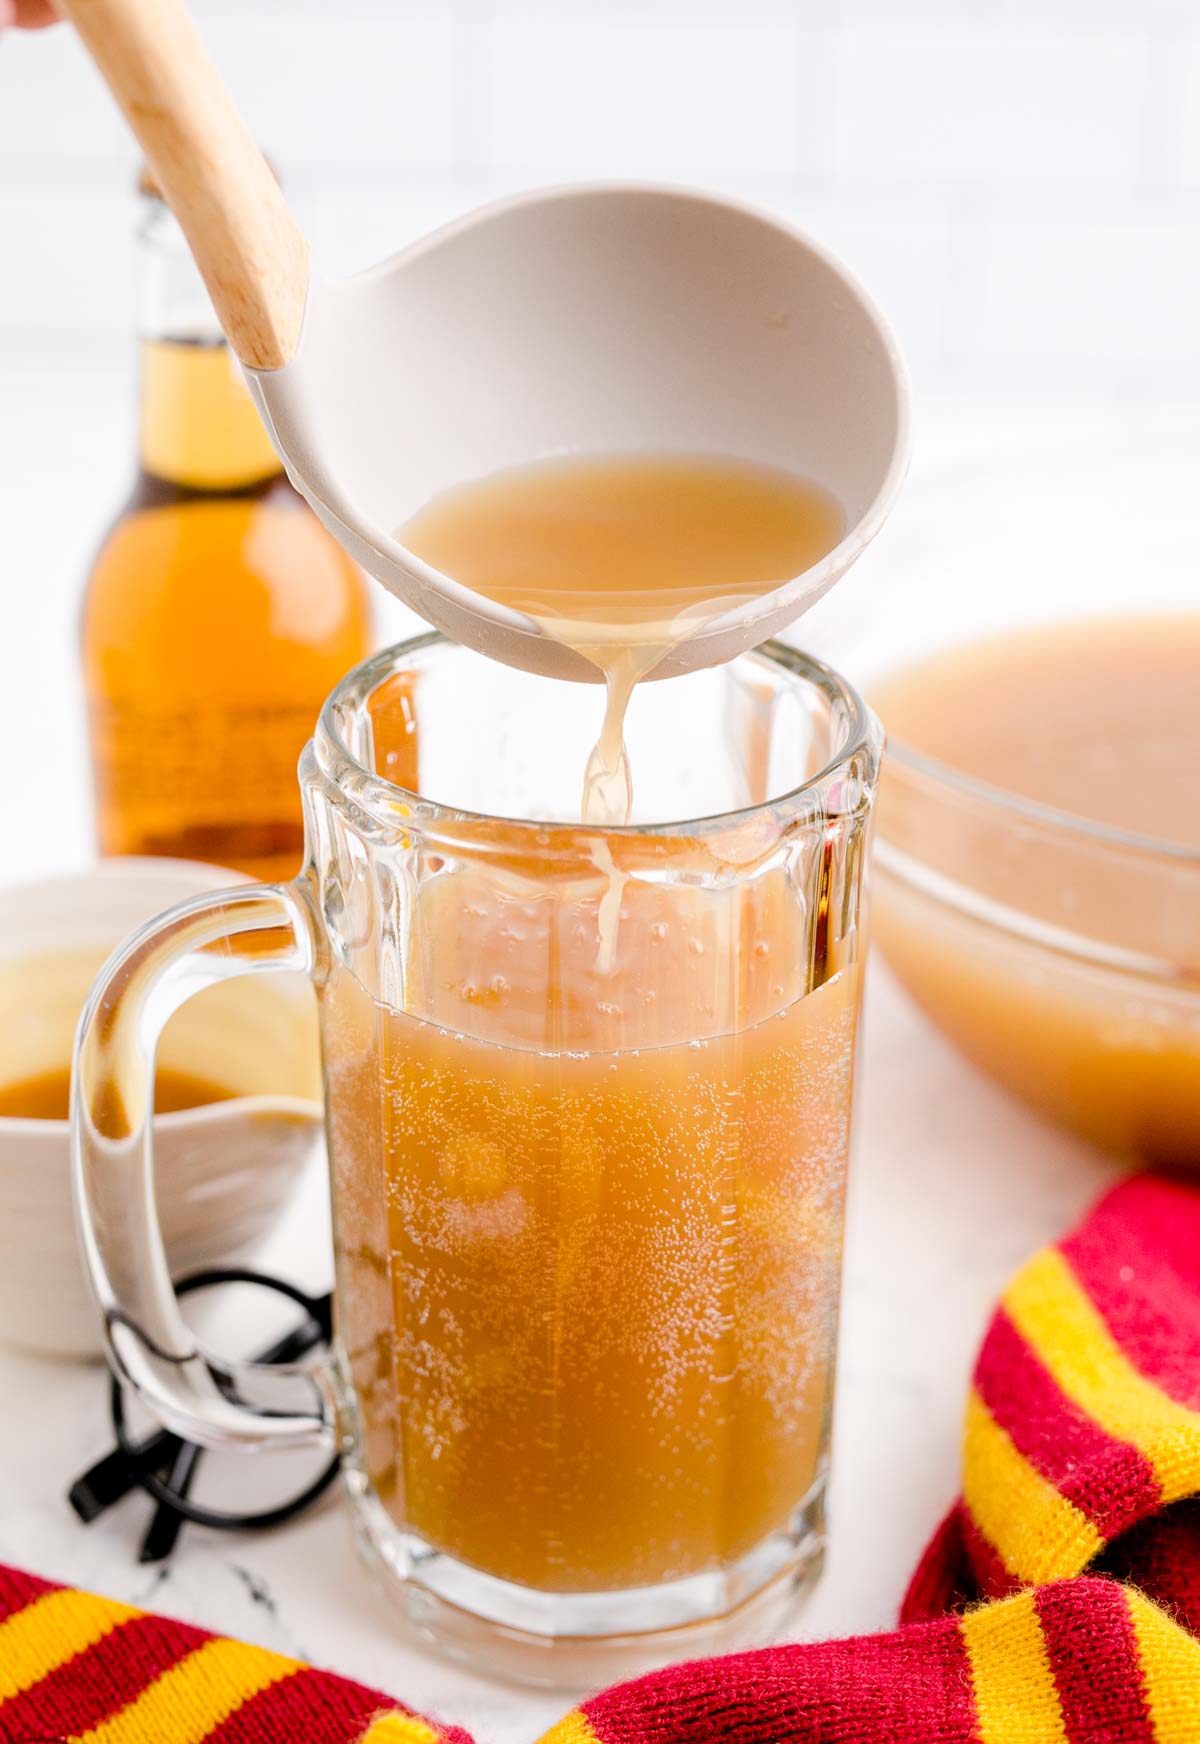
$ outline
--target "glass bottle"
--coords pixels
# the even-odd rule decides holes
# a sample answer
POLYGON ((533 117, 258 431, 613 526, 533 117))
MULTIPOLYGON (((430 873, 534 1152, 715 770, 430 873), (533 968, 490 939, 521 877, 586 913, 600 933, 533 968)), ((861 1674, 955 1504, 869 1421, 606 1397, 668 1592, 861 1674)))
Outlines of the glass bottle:
POLYGON ((143 177, 144 214, 139 228, 141 387, 138 472, 131 492, 94 561, 85 590, 82 642, 98 837, 101 853, 179 856, 224 864, 266 881, 289 876, 299 864, 304 833, 295 768, 327 693, 368 651, 371 630, 365 578, 288 483, 222 335, 181 233, 155 189, 143 177))

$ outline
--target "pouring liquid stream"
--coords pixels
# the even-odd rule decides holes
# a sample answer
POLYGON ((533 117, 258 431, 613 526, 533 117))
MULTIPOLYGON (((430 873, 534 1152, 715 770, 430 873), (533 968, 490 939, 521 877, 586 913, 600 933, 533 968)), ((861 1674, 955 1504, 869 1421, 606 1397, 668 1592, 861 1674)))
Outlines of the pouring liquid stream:
MULTIPOLYGON (((600 671, 607 691, 602 727, 583 774, 581 820, 602 830, 632 820, 633 786, 623 727, 632 692, 672 650, 744 599, 764 595, 807 570, 832 550, 846 527, 842 508, 821 486, 789 472, 730 458, 702 455, 563 456, 508 470, 452 488, 436 497, 398 530, 397 537, 418 556, 476 593, 531 617, 541 632, 571 648, 600 671)), ((609 843, 600 837, 596 864, 608 881, 599 914, 601 968, 613 967, 623 879, 614 864, 609 843)))

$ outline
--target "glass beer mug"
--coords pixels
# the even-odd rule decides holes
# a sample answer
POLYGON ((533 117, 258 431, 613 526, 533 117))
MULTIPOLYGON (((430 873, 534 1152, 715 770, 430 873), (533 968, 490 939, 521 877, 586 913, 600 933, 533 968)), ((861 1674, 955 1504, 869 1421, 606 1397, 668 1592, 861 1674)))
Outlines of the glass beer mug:
POLYGON ((882 734, 855 692, 820 663, 779 645, 635 693, 627 731, 640 816, 656 820, 603 830, 574 821, 597 701, 593 688, 534 678, 427 635, 365 662, 331 695, 301 764, 307 861, 293 883, 225 890, 184 903, 132 937, 105 967, 81 1024, 75 1079, 76 1181, 83 1245, 116 1370, 163 1424, 210 1447, 340 1444, 359 1539, 412 1624, 475 1664, 544 1682, 590 1681, 676 1654, 715 1650, 767 1627, 820 1563, 844 1204, 864 941, 865 873, 882 734), (326 1366, 284 1371, 227 1361, 198 1346, 176 1306, 155 1215, 149 1119, 156 1035, 183 1000, 216 980, 283 968, 311 976, 320 1008, 336 1260, 336 1343, 326 1366), (387 777, 420 766, 406 788, 387 777))

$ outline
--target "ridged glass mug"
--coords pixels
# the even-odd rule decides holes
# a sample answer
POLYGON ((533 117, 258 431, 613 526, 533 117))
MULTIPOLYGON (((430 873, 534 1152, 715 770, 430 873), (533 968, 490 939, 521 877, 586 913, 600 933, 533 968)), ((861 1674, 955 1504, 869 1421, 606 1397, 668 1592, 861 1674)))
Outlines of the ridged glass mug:
POLYGON ((855 692, 820 663, 777 644, 635 694, 627 733, 641 815, 660 820, 602 831, 575 821, 596 691, 511 671, 429 634, 365 662, 332 694, 301 763, 307 860, 293 883, 219 891, 180 905, 130 939, 105 967, 81 1023, 75 1078, 76 1189, 83 1245, 115 1368, 163 1424, 210 1447, 340 1443, 359 1538, 411 1624, 474 1663, 538 1682, 588 1680, 761 1633, 819 1564, 839 1291, 842 1224, 864 942, 866 865, 882 736, 855 692), (312 977, 321 1017, 336 1258, 336 1342, 328 1365, 288 1372, 226 1361, 197 1346, 175 1303, 155 1217, 148 1119, 156 1037, 174 1009, 210 982, 283 968, 312 977), (412 768, 414 734, 420 773, 413 792, 389 783, 388 768, 412 768))

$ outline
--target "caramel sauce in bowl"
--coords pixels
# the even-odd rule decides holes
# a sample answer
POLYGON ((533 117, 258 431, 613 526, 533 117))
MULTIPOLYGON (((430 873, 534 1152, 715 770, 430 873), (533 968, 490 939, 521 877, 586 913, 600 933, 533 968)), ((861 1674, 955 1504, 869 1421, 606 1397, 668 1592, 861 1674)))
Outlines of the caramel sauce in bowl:
MULTIPOLYGON (((173 1018, 160 1052, 160 1082, 192 1104, 156 1116, 156 1194, 172 1270, 178 1274, 246 1257, 277 1223, 300 1176, 322 1147, 322 1106, 317 1037, 310 990, 285 976, 212 988, 173 1018), (222 1094, 220 1100, 197 1101, 198 1088, 222 1094)), ((41 1107, 59 1113, 46 1097, 70 1060, 75 1024, 91 983, 109 949, 138 924, 187 895, 243 882, 237 873, 183 861, 128 858, 105 861, 88 872, 8 888, 0 905, 0 1091, 37 1088, 41 1107)), ((92 1356, 102 1352, 101 1330, 76 1249, 70 1174, 70 1121, 38 1116, 29 1094, 0 1096, 0 1339, 47 1355, 92 1356)))

